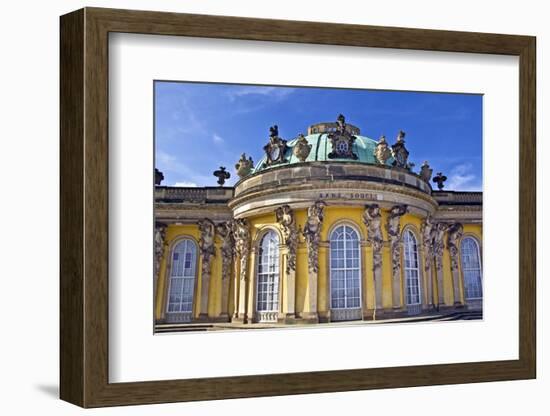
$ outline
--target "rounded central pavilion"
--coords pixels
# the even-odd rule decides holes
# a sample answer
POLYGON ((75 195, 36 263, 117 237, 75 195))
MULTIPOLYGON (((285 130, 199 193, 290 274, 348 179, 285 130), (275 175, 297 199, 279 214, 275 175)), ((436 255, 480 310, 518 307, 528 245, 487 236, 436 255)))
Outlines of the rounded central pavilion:
POLYGON ((405 133, 401 131, 391 146, 382 135, 378 141, 362 136, 359 128, 350 124, 340 115, 336 122, 319 123, 309 127, 307 133, 288 141, 280 137, 277 126, 271 127, 263 158, 256 164, 243 153, 235 167, 240 180, 232 187, 181 188, 157 186, 155 207, 157 226, 156 324, 158 331, 176 325, 272 325, 382 319, 430 315, 450 315, 482 310, 481 252, 482 230, 482 193, 443 191, 444 176, 439 172, 432 180, 432 170, 426 162, 414 173, 405 144, 405 133), (430 180, 438 185, 439 190, 432 190, 430 180))

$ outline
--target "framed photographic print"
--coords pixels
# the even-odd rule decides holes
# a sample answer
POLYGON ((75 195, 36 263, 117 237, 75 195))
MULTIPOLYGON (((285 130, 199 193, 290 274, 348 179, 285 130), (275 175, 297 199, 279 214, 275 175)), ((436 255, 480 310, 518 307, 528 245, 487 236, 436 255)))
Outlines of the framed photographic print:
POLYGON ((61 17, 61 398, 84 407, 154 403, 535 378, 535 322, 535 37, 105 9, 86 8, 61 17))

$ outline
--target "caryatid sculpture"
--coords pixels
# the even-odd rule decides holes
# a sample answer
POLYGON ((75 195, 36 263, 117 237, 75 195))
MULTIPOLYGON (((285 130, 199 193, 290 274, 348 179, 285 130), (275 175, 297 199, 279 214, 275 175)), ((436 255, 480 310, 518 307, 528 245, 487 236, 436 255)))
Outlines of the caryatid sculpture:
POLYGON ((240 279, 245 281, 247 269, 246 271, 247 260, 250 248, 250 234, 249 225, 247 220, 241 218, 233 221, 232 225, 234 242, 235 242, 235 253, 240 259, 240 279))
POLYGON ((363 220, 367 227, 368 235, 367 241, 371 243, 373 250, 373 269, 377 269, 381 267, 382 259, 381 249, 383 244, 383 239, 381 223, 382 221, 381 211, 377 203, 370 205, 366 205, 363 216, 363 220))
POLYGON ((449 226, 447 233, 447 247, 450 253, 451 261, 451 270, 457 270, 459 261, 459 242, 463 234, 463 228, 462 224, 458 223, 454 223, 449 226))
POLYGON ((220 249, 222 256, 222 279, 227 279, 231 274, 231 268, 233 260, 234 244, 233 234, 232 229, 232 221, 228 221, 217 224, 216 228, 217 234, 221 240, 221 245, 220 249))
POLYGON ((215 226, 213 222, 209 219, 206 219, 199 221, 198 225, 200 233, 199 246, 203 259, 209 256, 215 255, 215 248, 214 244, 215 232, 215 226))
POLYGON ((298 242, 298 234, 294 214, 289 205, 284 205, 275 210, 277 221, 281 225, 284 242, 288 249, 287 273, 296 269, 296 253, 298 242))
POLYGON ((307 244, 308 250, 308 260, 309 270, 312 272, 317 273, 318 269, 318 250, 320 239, 320 235, 324 214, 324 208, 327 204, 325 202, 320 200, 308 208, 308 217, 305 224, 304 223, 303 235, 307 244))
POLYGON ((442 264, 442 259, 444 248, 444 236, 446 231, 448 230, 449 226, 447 223, 439 222, 435 225, 434 230, 433 249, 433 253, 435 260, 436 268, 438 271, 441 270, 442 264))
POLYGON ((154 263, 155 277, 159 278, 158 277, 160 272, 160 267, 164 250, 166 244, 165 240, 166 236, 166 225, 157 223, 155 227, 154 242, 154 258, 155 262, 154 263))
POLYGON ((399 308, 401 304, 401 263, 400 258, 401 254, 400 247, 400 234, 401 228, 400 223, 400 219, 408 210, 407 205, 399 205, 393 206, 390 211, 387 219, 386 228, 390 245, 392 264, 392 303, 394 308, 399 308))
POLYGON ((200 233, 199 247, 202 258, 202 271, 201 276, 202 282, 201 291, 200 314, 204 316, 207 315, 209 286, 211 273, 211 265, 212 259, 215 255, 215 234, 216 228, 213 222, 209 219, 206 219, 199 221, 198 225, 200 233))

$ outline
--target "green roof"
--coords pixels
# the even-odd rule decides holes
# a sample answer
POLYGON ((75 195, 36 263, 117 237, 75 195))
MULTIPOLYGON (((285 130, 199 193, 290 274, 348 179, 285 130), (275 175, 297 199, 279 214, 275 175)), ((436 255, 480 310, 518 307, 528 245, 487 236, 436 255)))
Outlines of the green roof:
MULTIPOLYGON (((329 140, 327 132, 318 134, 312 134, 305 137, 310 145, 312 145, 312 149, 305 162, 301 162, 293 153, 293 148, 297 140, 297 138, 287 142, 287 149, 285 155, 285 159, 289 161, 285 163, 281 163, 271 166, 263 166, 266 161, 266 155, 257 163, 252 173, 254 173, 274 167, 278 167, 292 164, 312 162, 318 161, 322 162, 335 161, 344 161, 354 163, 377 164, 374 155, 374 150, 378 142, 365 136, 355 135, 356 139, 352 147, 353 152, 359 157, 355 160, 351 159, 329 159, 328 155, 332 150, 332 146, 329 140)), ((386 166, 391 166, 394 158, 391 158, 386 161, 386 166)))

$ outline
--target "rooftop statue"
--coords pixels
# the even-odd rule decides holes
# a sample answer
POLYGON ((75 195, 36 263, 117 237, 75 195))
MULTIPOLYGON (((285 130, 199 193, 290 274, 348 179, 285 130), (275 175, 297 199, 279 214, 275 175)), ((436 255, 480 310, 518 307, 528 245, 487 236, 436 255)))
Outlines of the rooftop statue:
POLYGON ((404 137, 405 137, 405 132, 402 130, 400 130, 397 137, 396 143, 392 145, 392 155, 394 158, 393 166, 405 169, 410 169, 410 165, 408 162, 409 151, 406 149, 404 137))
POLYGON ((421 179, 428 183, 429 183, 432 176, 433 169, 431 168, 430 167, 427 161, 424 161, 423 165, 421 167, 420 171, 420 175, 421 179))

